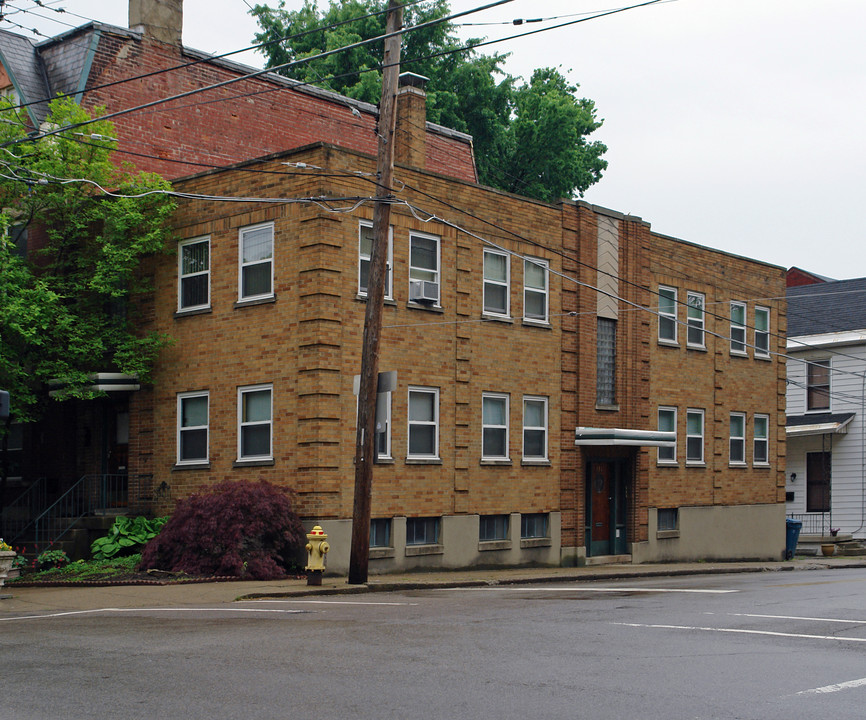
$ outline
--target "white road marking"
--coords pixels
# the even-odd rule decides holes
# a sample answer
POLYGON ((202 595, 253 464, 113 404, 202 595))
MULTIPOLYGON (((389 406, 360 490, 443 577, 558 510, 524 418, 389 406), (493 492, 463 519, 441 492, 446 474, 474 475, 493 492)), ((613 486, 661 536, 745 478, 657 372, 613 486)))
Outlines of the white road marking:
MULTIPOLYGON (((540 587, 491 585, 487 587, 479 588, 465 588, 473 591, 494 589, 527 592, 571 592, 578 591, 582 592, 615 593, 629 592, 638 593, 684 593, 707 594, 724 594, 741 592, 737 590, 691 589, 652 588, 638 587, 594 587, 576 585, 568 587, 540 587)), ((451 588, 440 588, 446 590, 451 588)))
POLYGON ((695 626, 680 626, 674 625, 652 624, 622 623, 614 622, 613 625, 620 625, 629 627, 661 629, 688 630, 694 630, 710 632, 745 634, 750 634, 768 636, 842 641, 849 642, 866 642, 866 638, 856 638, 790 633, 732 628, 719 628, 695 626))
POLYGON ((76 611, 68 611, 33 615, 6 617, 0 617, 0 622, 64 617, 93 614, 120 613, 183 612, 246 613, 265 613, 288 614, 297 614, 305 612, 301 610, 268 609, 231 607, 225 608, 202 608, 168 607, 166 608, 104 608, 76 611))
MULTIPOLYGON (((726 615, 737 617, 746 617, 770 619, 792 620, 836 623, 859 624, 866 624, 866 620, 857 620, 813 617, 793 616, 786 616, 762 614, 730 613, 726 615)), ((707 614, 716 614, 714 613, 704 613, 707 614)))
POLYGON ((378 606, 416 606, 420 603, 408 602, 373 602, 351 601, 298 599, 287 600, 279 599, 263 599, 259 600, 247 600, 241 602, 256 603, 280 603, 293 604, 297 603, 310 604, 339 605, 378 606))
POLYGON ((859 687, 866 685, 866 678, 849 681, 817 688, 801 691, 796 694, 798 695, 813 694, 821 694, 837 692, 843 690, 859 687))

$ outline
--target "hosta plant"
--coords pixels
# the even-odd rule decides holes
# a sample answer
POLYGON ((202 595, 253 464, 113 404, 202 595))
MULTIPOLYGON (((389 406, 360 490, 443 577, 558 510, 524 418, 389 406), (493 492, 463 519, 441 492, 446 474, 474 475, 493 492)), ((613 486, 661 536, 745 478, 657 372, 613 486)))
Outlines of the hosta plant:
POLYGON ((158 535, 160 531, 167 521, 167 517, 156 518, 151 520, 140 516, 133 519, 125 516, 119 516, 106 536, 95 540, 91 546, 91 552, 93 559, 102 560, 139 553, 147 542, 158 535))

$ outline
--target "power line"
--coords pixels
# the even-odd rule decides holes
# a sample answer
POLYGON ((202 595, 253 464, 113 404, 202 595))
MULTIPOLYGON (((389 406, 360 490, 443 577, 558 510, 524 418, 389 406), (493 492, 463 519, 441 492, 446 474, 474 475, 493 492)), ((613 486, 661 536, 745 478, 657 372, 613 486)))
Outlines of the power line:
MULTIPOLYGON (((278 70, 324 58, 342 52, 385 40, 391 37, 404 34, 409 31, 450 21, 455 18, 465 16, 507 3, 513 2, 513 0, 496 0, 479 7, 433 20, 408 29, 404 28, 392 33, 388 33, 300 59, 269 68, 256 71, 206 86, 152 101, 130 108, 106 114, 94 119, 43 132, 29 138, 11 141, 1 144, 0 147, 5 147, 29 140, 39 140, 67 130, 79 128, 100 120, 106 120, 142 110, 210 90, 215 90, 242 81, 258 77, 278 70)), ((656 3, 661 0, 649 0, 656 3)))
MULTIPOLYGON (((281 37, 262 43, 253 45, 239 50, 235 50, 217 55, 209 55, 200 59, 166 68, 86 88, 85 90, 58 94, 51 97, 20 104, 10 109, 19 109, 56 99, 76 96, 83 93, 88 93, 125 83, 150 78, 162 74, 229 57, 236 54, 268 47, 268 46, 298 39, 310 34, 335 29, 341 26, 386 13, 386 10, 382 10, 320 27, 314 28, 291 35, 281 37)), ((423 0, 409 0, 406 4, 410 6, 425 1, 423 0)), ((76 16, 85 19, 91 20, 82 16, 76 16)), ((29 12, 25 9, 20 12, 29 12)))

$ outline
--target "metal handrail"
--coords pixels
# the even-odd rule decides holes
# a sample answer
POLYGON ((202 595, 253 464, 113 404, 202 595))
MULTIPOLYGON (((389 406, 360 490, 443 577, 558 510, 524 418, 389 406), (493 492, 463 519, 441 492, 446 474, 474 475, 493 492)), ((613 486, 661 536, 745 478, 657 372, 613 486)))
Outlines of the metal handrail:
POLYGON ((35 545, 38 550, 59 541, 86 515, 126 508, 128 501, 128 477, 125 473, 112 475, 84 475, 31 523, 34 530, 35 545))
POLYGON ((47 483, 45 478, 38 478, 11 502, 4 506, 0 520, 1 533, 8 537, 8 542, 13 543, 20 538, 25 530, 31 525, 34 518, 46 505, 47 497, 47 483))
POLYGON ((829 535, 831 527, 832 521, 830 513, 823 512, 819 513, 789 513, 786 517, 802 522, 801 534, 816 535, 829 535))

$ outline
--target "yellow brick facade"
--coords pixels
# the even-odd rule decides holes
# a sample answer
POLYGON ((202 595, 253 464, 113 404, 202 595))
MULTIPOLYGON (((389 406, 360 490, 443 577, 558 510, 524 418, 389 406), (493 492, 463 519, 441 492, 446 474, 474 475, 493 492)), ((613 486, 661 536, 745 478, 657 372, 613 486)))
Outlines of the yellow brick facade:
MULTIPOLYGON (((581 203, 546 204, 400 166, 391 220, 393 235, 392 299, 385 300, 379 369, 397 371, 398 383, 391 400, 391 455, 374 468, 372 512, 374 518, 440 517, 464 528, 442 537, 439 559, 419 558, 416 566, 519 562, 581 562, 587 555, 587 462, 619 457, 627 477, 624 535, 636 559, 651 559, 656 552, 653 512, 658 508, 778 505, 784 500, 784 365, 776 358, 730 357, 729 342, 708 334, 705 352, 658 344, 657 295, 659 284, 706 294, 708 332, 728 338, 730 299, 754 302, 771 308, 772 351, 782 347, 776 334, 784 332, 783 270, 654 234, 646 222, 581 203), (616 404, 599 407, 596 392, 599 273, 597 269, 599 226, 614 226, 618 241, 616 309, 616 404), (658 466, 655 447, 575 447, 575 427, 656 429, 658 406, 678 407, 678 466, 658 466), (745 412, 749 429, 755 412, 771 416, 768 467, 729 467, 727 457, 729 412, 745 412), (409 387, 432 388, 438 392, 438 457, 426 460, 407 458, 409 387), (440 301, 433 307, 408 301, 411 233, 438 236, 440 301), (509 252, 508 317, 491 317, 483 312, 484 241, 509 252), (508 452, 505 460, 482 460, 482 397, 487 392, 508 398, 508 452), (510 516, 510 548, 448 561, 449 544, 477 542, 477 516, 510 516), (523 458, 523 400, 528 396, 547 399, 547 457, 541 462, 523 458), (548 263, 547 322, 525 321, 524 256, 548 263), (685 409, 706 410, 705 466, 685 466, 685 409), (534 513, 550 514, 550 541, 521 539, 520 516, 534 513)), ((352 516, 355 436, 353 378, 359 371, 365 300, 358 292, 359 223, 373 219, 370 201, 353 207, 355 198, 371 196, 372 157, 319 144, 234 169, 204 174, 176 184, 176 189, 222 197, 339 198, 328 203, 183 201, 174 221, 178 241, 209 237, 209 307, 193 312, 178 312, 178 256, 156 262, 151 329, 171 335, 175 341, 161 356, 152 386, 132 396, 129 471, 152 474, 162 511, 180 498, 223 479, 264 479, 294 489, 301 516, 336 528, 352 516), (273 296, 254 303, 238 302, 240 229, 273 224, 273 296), (245 463, 238 459, 238 391, 251 385, 272 387, 272 458, 245 463), (207 463, 178 464, 178 394, 208 393, 207 463), (297 170, 299 161, 323 170, 297 170)), ((383 555, 382 570, 408 563, 398 550, 383 555)), ((763 545, 755 555, 772 554, 763 545)))

